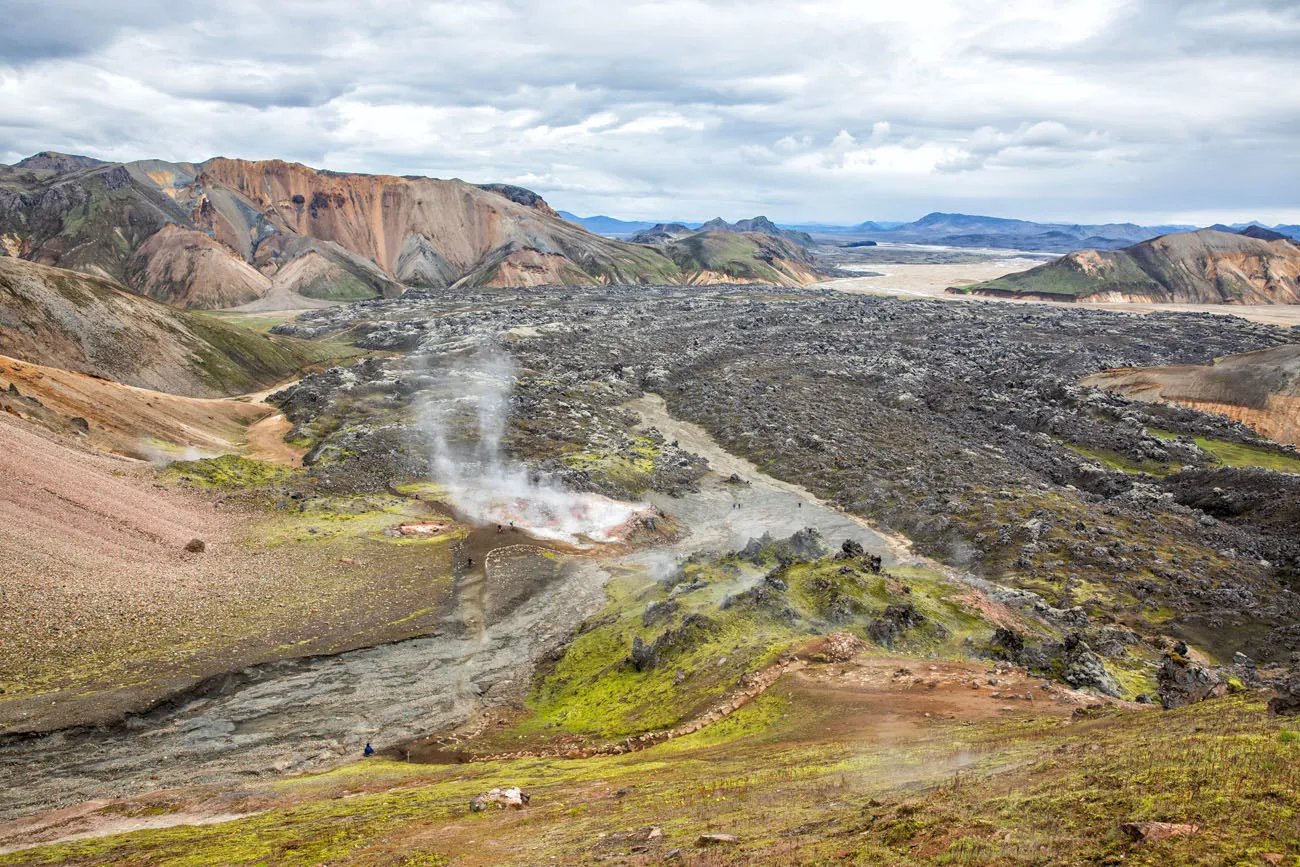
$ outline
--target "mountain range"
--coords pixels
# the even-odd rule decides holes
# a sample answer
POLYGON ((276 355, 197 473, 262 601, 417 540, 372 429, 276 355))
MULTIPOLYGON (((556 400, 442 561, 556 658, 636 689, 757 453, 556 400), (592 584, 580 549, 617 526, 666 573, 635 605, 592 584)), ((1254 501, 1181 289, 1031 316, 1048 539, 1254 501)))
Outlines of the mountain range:
MULTIPOLYGON (((973 248, 1014 249, 1064 253, 1085 249, 1117 249, 1166 234, 1193 231, 1198 227, 1188 224, 1176 224, 1145 226, 1131 223, 1083 224, 1049 223, 968 214, 933 212, 913 222, 867 221, 855 225, 803 224, 771 224, 770 228, 735 228, 762 221, 770 223, 764 216, 729 225, 718 218, 705 224, 678 221, 655 223, 617 220, 609 217, 580 218, 566 211, 561 216, 599 234, 634 239, 636 235, 665 226, 680 226, 682 231, 730 225, 733 231, 766 231, 770 234, 796 232, 802 244, 812 243, 814 236, 823 243, 842 245, 849 239, 973 248)), ((1278 225, 1270 227, 1253 222, 1228 226, 1217 224, 1208 228, 1235 233, 1253 226, 1255 231, 1267 231, 1300 240, 1300 225, 1278 225)))
MULTIPOLYGON (((311 305, 302 300, 344 301, 399 295, 407 285, 434 288, 619 283, 693 284, 716 272, 715 263, 697 261, 683 253, 602 238, 564 220, 538 195, 520 187, 428 178, 336 173, 281 161, 247 161, 220 157, 197 163, 150 160, 110 164, 86 157, 45 152, 0 169, 0 253, 115 280, 144 295, 181 307, 224 308, 254 303, 291 308, 311 305)), ((764 264, 777 251, 757 235, 743 234, 732 250, 747 264, 764 264)), ((804 264, 778 272, 805 273, 804 264)), ((811 270, 801 283, 817 279, 811 270)))

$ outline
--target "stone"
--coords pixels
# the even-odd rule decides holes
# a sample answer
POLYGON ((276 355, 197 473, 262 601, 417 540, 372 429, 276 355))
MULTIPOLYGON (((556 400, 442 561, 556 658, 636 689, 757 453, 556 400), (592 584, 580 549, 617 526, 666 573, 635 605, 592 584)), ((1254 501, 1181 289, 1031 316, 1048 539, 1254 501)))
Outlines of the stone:
POLYGON ((863 645, 862 640, 848 633, 838 632, 827 636, 823 648, 817 657, 818 661, 833 662, 845 662, 853 658, 863 645))
POLYGON ((1191 824, 1156 822, 1129 822, 1120 825, 1120 830, 1134 842, 1147 842, 1179 836, 1192 836, 1200 831, 1199 825, 1191 824))
POLYGON ((739 842, 739 837, 735 835, 718 833, 720 834, 705 834, 701 835, 697 838, 696 845, 702 847, 717 845, 724 845, 735 844, 739 842))
POLYGON ((197 538, 193 538, 184 546, 184 550, 189 553, 202 553, 207 549, 204 541, 197 538))
POLYGON ((482 812, 494 805, 499 809, 522 809, 528 806, 530 799, 530 794, 518 787, 509 787, 503 788, 497 787, 473 797, 470 803, 470 812, 482 812))
POLYGON ((646 826, 627 833, 625 839, 633 841, 645 841, 659 839, 663 837, 663 830, 658 826, 646 826))

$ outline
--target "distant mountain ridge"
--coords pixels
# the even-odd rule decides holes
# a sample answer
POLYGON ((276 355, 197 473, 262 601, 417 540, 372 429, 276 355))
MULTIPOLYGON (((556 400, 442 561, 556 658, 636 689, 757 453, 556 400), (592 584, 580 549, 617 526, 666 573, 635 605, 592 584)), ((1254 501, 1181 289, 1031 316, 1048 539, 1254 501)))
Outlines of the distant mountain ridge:
MULTIPOLYGON (((730 223, 718 218, 702 224, 679 221, 647 222, 618 220, 608 217, 581 218, 567 212, 560 212, 564 218, 582 225, 594 232, 636 241, 654 242, 655 237, 662 243, 663 226, 682 226, 683 230, 724 229, 731 231, 759 231, 769 234, 796 233, 800 244, 816 244, 815 236, 821 236, 824 242, 840 246, 844 241, 832 236, 846 236, 854 240, 976 248, 1013 249, 1063 253, 1086 249, 1108 250, 1121 248, 1166 234, 1193 231, 1199 228, 1188 223, 1146 226, 1130 223, 1085 224, 1047 223, 1016 219, 956 213, 933 212, 911 222, 867 221, 854 225, 810 224, 777 224, 762 217, 730 223)), ((1300 239, 1300 225, 1280 225, 1269 227, 1256 222, 1228 225, 1217 224, 1208 228, 1235 233, 1252 226, 1294 239, 1300 239)))
POLYGON ((695 230, 683 223, 660 223, 631 235, 628 239, 630 242, 642 244, 663 244, 672 242, 693 233, 695 230))
POLYGON ((1165 234, 1195 228, 1183 225, 1143 226, 1131 223, 1085 224, 1043 223, 1016 219, 954 213, 933 212, 913 222, 889 227, 868 221, 844 231, 871 240, 899 243, 933 244, 945 246, 1066 252, 1087 248, 1115 249, 1165 234))
POLYGON ((1283 304, 1300 303, 1300 244, 1290 240, 1261 238, 1250 227, 1240 232, 1230 233, 1209 229, 1165 235, 1114 251, 1085 250, 1073 253, 1031 269, 974 285, 950 288, 951 293, 1038 298, 1050 300, 1129 301, 1146 302, 1283 304))
POLYGON ((560 210, 558 215, 567 221, 581 226, 591 232, 608 237, 625 238, 639 232, 653 228, 657 224, 652 221, 628 221, 601 215, 586 217, 581 217, 568 211, 560 210))

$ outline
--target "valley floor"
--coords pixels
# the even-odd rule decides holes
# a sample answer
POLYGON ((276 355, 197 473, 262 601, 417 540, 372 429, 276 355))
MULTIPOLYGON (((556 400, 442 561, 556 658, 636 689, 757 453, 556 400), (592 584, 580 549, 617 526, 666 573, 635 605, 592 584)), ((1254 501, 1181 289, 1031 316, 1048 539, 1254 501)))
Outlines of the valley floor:
MULTIPOLYGON (((115 721, 168 695, 174 700, 118 725, 5 738, 0 748, 0 865, 458 864, 1300 864, 1300 733, 1294 720, 1268 715, 1254 663, 1227 663, 1239 649, 1277 663, 1294 642, 1293 533, 1262 515, 1198 512, 1196 485, 1291 492, 1295 456, 1223 420, 1087 392, 1077 379, 1117 360, 1138 365, 1188 363, 1288 342, 1273 328, 1197 317, 1121 317, 1076 305, 1026 308, 872 298, 890 277, 837 281, 814 291, 621 287, 413 298, 317 311, 292 325, 306 341, 351 336, 385 355, 304 377, 265 410, 213 423, 257 457, 176 462, 165 469, 91 451, 78 437, 0 415, 0 510, 15 533, 0 537, 3 653, 0 718, 12 733, 115 721), (472 527, 430 475, 425 414, 438 399, 459 406, 464 389, 439 392, 438 368, 458 371, 483 342, 510 342, 512 420, 504 435, 510 457, 577 489, 644 505, 638 537, 579 551, 488 526, 472 527), (1149 705, 1164 657, 1220 665, 1228 696, 1166 712, 1149 705), (470 811, 471 797, 507 785, 530 792, 527 809, 470 811), (1140 842, 1141 822, 1174 823, 1178 834, 1140 842), (358 760, 367 739, 380 755, 358 760)), ((916 274, 897 293, 933 295, 916 274)))

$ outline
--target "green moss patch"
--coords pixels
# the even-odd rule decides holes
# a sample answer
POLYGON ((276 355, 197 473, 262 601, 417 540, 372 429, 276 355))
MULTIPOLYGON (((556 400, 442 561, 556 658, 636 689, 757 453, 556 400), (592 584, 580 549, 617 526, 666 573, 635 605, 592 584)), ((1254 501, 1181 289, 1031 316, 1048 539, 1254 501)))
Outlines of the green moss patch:
POLYGON ((179 461, 169 464, 163 472, 165 478, 184 482, 202 487, 231 490, 257 488, 282 483, 296 473, 294 469, 282 465, 235 455, 224 455, 219 457, 188 461, 179 461))
POLYGON ((1115 470, 1133 474, 1144 474, 1159 477, 1163 477, 1179 471, 1182 467, 1180 464, 1150 460, 1138 460, 1114 451, 1086 447, 1078 444, 1057 440, 1063 445, 1083 457, 1094 461, 1115 470))

